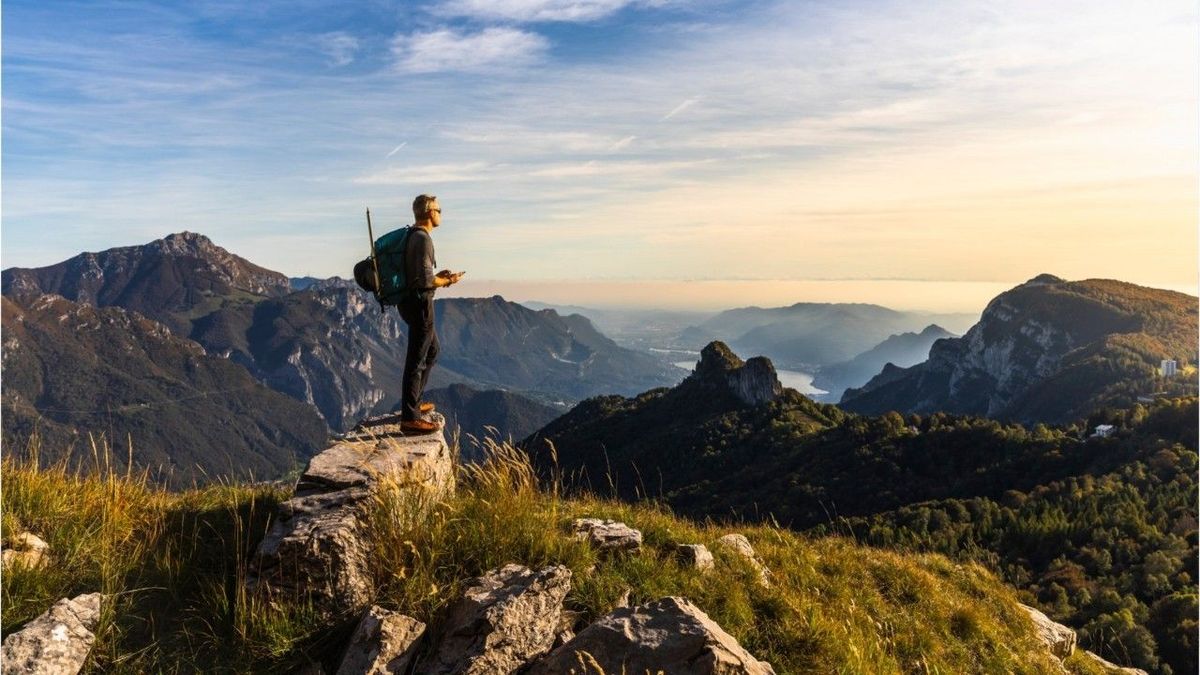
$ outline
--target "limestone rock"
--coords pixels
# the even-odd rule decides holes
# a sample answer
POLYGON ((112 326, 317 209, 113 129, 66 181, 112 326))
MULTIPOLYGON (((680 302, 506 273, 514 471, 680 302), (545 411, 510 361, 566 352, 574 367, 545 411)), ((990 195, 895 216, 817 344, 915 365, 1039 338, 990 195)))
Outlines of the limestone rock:
POLYGON ((1141 669, 1130 667, 1122 667, 1107 660, 1092 652, 1084 650, 1084 656, 1092 661, 1106 672, 1115 675, 1148 675, 1147 671, 1141 669))
POLYGON ((34 674, 61 675, 79 673, 95 641, 94 631, 99 621, 102 595, 97 592, 58 601, 48 611, 31 621, 21 631, 8 635, 3 642, 3 675, 30 675, 34 674))
POLYGON ((11 564, 18 564, 32 568, 49 563, 52 559, 49 553, 49 544, 37 536, 29 532, 22 532, 15 537, 13 547, 4 549, 0 554, 0 566, 7 566, 11 564))
POLYGON ((1038 638, 1047 645, 1051 653, 1060 659, 1064 659, 1070 656, 1074 651, 1076 643, 1076 634, 1074 630, 1053 621, 1042 612, 1032 607, 1022 604, 1018 606, 1027 612, 1034 623, 1038 638))
POLYGON ((261 544, 252 565, 249 583, 251 589, 281 594, 289 598, 310 600, 327 615, 354 611, 369 604, 373 592, 369 576, 370 538, 362 536, 370 492, 364 488, 350 488, 336 492, 293 498, 282 504, 277 517, 261 544))
POLYGON ((732 675, 773 675, 774 671, 769 664, 757 660, 700 609, 683 598, 669 597, 632 608, 618 609, 583 630, 572 640, 532 666, 528 675, 558 675, 570 673, 657 673, 699 675, 711 674, 732 675))
POLYGON ((744 558, 758 571, 760 582, 764 585, 770 585, 770 572, 758 557, 753 547, 744 535, 737 533, 732 533, 723 536, 718 540, 718 544, 731 550, 744 558))
POLYGON ((372 558, 373 540, 366 528, 374 493, 384 484, 395 485, 433 499, 453 489, 453 459, 441 431, 416 437, 396 437, 397 425, 374 426, 369 434, 344 438, 310 460, 309 465, 297 483, 293 498, 282 504, 249 569, 248 586, 253 590, 312 602, 320 613, 333 616, 357 612, 368 606, 374 594, 369 565, 372 558))
POLYGON ((405 675, 416 653, 418 644, 425 631, 425 624, 405 615, 376 606, 372 606, 358 624, 336 675, 405 675))
POLYGON ((678 557, 685 566, 693 568, 702 572, 710 570, 714 567, 714 559, 707 547, 701 544, 680 544, 676 549, 678 557))
MULTIPOLYGON (((296 496, 330 492, 351 487, 369 487, 383 477, 404 485, 422 485, 437 492, 453 489, 453 464, 449 449, 441 431, 418 436, 399 436, 399 420, 397 416, 389 416, 379 424, 372 424, 363 431, 343 436, 342 442, 338 442, 312 458, 297 483, 295 490, 296 496)), ((435 412, 430 419, 444 426, 445 419, 435 412)))
POLYGON ((517 672, 531 660, 549 651, 559 631, 563 600, 571 588, 571 571, 564 566, 551 566, 535 572, 521 565, 511 564, 476 579, 466 590, 463 597, 448 610, 445 625, 434 652, 419 672, 429 675, 497 675, 517 672))
POLYGON ((642 533, 638 530, 629 527, 625 524, 609 520, 604 520, 592 518, 575 519, 573 526, 574 534, 577 539, 588 541, 602 551, 636 551, 640 549, 642 542, 642 533))

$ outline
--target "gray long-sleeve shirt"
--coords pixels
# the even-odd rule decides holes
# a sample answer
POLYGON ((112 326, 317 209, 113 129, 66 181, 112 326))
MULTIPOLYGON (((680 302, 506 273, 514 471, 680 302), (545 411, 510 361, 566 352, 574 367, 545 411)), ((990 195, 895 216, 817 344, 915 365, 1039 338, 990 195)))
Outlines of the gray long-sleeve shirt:
POLYGON ((405 253, 405 278, 410 289, 419 293, 422 298, 430 297, 435 289, 435 269, 437 265, 432 238, 424 229, 414 226, 409 235, 405 253))

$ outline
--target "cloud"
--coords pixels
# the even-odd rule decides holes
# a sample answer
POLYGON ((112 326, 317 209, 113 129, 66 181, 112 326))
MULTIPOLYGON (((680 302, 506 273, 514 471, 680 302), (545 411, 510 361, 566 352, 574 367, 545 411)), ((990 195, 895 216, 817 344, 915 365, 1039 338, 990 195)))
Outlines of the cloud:
POLYGON ((473 34, 461 33, 451 29, 445 29, 396 36, 392 43, 392 51, 397 60, 397 69, 407 73, 427 73, 445 71, 471 71, 490 70, 500 67, 528 65, 539 61, 550 44, 545 38, 535 33, 504 27, 490 27, 473 34))
POLYGON ((617 141, 610 147, 610 151, 618 151, 630 145, 638 137, 634 135, 630 135, 624 137, 617 141))
POLYGON ((339 67, 347 65, 354 61, 355 56, 359 48, 359 41, 354 36, 340 31, 322 34, 317 37, 317 46, 329 59, 331 65, 339 67))
POLYGON ((447 164, 429 165, 389 169, 355 178, 354 183, 366 185, 406 185, 457 182, 477 180, 485 177, 489 169, 497 168, 484 162, 470 162, 458 164, 447 164))
POLYGON ((436 15, 491 20, 527 22, 583 22, 603 18, 635 3, 630 0, 451 0, 433 10, 436 15))
POLYGON ((691 98, 684 101, 677 106, 661 118, 660 121, 666 121, 695 104, 701 99, 698 98, 691 98))
POLYGON ((407 141, 404 141, 396 146, 387 154, 385 158, 389 158, 396 154, 400 150, 407 145, 407 141))

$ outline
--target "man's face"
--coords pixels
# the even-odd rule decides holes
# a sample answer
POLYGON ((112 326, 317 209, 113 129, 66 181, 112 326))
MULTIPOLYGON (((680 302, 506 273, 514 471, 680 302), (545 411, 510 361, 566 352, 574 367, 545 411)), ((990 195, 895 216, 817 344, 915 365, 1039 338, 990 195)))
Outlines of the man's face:
POLYGON ((429 213, 429 218, 433 227, 437 228, 440 224, 441 216, 441 211, 440 206, 437 201, 431 201, 428 203, 429 213))

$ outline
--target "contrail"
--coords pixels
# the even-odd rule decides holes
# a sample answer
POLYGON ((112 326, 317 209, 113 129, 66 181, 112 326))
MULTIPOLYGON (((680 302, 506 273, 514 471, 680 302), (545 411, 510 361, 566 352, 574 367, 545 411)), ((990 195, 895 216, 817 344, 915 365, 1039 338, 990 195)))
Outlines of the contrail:
POLYGON ((660 119, 660 121, 665 121, 671 118, 686 109, 698 102, 701 98, 692 98, 684 101, 675 108, 660 119))
POLYGON ((395 154, 401 149, 406 146, 407 142, 405 141, 398 145, 387 154, 385 158, 389 158, 395 154))

